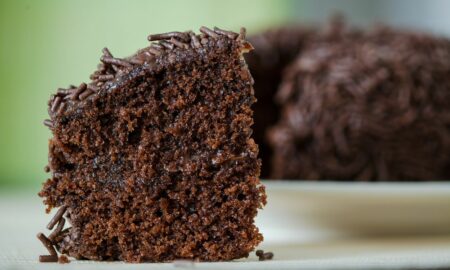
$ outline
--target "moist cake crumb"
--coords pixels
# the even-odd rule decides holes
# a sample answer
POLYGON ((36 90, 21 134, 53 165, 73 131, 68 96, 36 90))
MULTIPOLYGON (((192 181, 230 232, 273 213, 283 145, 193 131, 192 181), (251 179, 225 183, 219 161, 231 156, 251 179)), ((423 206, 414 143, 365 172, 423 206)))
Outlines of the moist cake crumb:
POLYGON ((272 260, 274 256, 273 252, 265 252, 262 250, 257 250, 255 253, 259 260, 259 261, 272 260))
POLYGON ((58 263, 62 264, 66 264, 71 262, 70 261, 67 256, 63 255, 60 255, 58 259, 58 263))

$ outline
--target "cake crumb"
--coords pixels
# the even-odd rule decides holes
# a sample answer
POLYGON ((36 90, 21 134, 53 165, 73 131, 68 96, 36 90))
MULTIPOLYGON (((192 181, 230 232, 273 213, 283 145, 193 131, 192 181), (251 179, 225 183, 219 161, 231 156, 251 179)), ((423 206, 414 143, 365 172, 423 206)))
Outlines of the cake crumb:
POLYGON ((259 261, 272 260, 274 256, 273 252, 265 252, 262 250, 257 250, 255 253, 257 257, 258 255, 259 261))
POLYGON ((70 263, 70 261, 67 256, 63 255, 61 255, 60 257, 59 255, 58 262, 60 264, 65 264, 70 263))

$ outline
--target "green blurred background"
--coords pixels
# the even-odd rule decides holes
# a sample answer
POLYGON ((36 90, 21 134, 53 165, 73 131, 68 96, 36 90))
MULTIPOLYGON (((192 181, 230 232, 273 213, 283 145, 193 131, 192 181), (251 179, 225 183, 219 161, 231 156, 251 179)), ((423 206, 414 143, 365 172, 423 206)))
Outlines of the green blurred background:
POLYGON ((98 63, 102 48, 106 46, 118 57, 131 55, 135 50, 148 44, 146 38, 148 34, 176 30, 197 30, 201 25, 220 27, 237 31, 240 26, 246 26, 250 35, 269 27, 295 20, 303 22, 323 21, 332 13, 338 11, 344 14, 350 23, 364 25, 379 21, 401 26, 421 28, 450 36, 450 21, 448 13, 450 9, 450 1, 442 0, 378 0, 243 0, 166 0, 162 1, 136 0, 0 0, 0 191, 15 189, 28 189, 37 190, 46 177, 43 168, 47 162, 47 143, 50 133, 41 123, 48 116, 46 103, 51 93, 55 92, 57 88, 86 81, 98 63))
POLYGON ((146 37, 149 33, 164 32, 175 30, 197 30, 201 25, 222 27, 226 29, 239 30, 239 26, 245 26, 253 32, 268 26, 278 24, 289 18, 289 1, 254 0, 212 1, 201 0, 147 1, 142 0, 122 1, 91 0, 71 1, 50 0, 8 1, 0 0, 0 7, 0 138, 0 189, 29 187, 35 189, 47 178, 42 168, 47 164, 47 141, 51 134, 41 123, 47 116, 47 101, 51 93, 55 92, 57 88, 86 81, 98 63, 102 48, 106 46, 116 55, 125 56, 148 44, 146 37))

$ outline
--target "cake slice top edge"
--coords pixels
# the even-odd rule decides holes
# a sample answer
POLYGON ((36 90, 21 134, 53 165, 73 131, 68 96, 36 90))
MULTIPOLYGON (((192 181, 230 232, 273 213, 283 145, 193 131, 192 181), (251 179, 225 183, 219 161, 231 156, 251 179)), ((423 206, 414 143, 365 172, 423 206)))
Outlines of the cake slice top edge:
POLYGON ((90 75, 90 81, 81 83, 79 86, 71 85, 67 88, 58 88, 56 93, 52 94, 48 102, 48 112, 51 119, 45 120, 43 124, 52 129, 53 127, 53 120, 69 108, 75 108, 82 105, 84 101, 104 93, 113 88, 117 88, 121 81, 125 81, 129 78, 138 74, 143 70, 151 73, 165 68, 170 65, 175 65, 184 61, 179 56, 181 54, 190 52, 203 53, 220 45, 218 41, 225 40, 236 44, 241 54, 251 51, 253 47, 246 39, 246 29, 242 26, 239 33, 222 29, 215 27, 212 29, 202 26, 197 34, 192 31, 178 32, 176 31, 149 35, 147 39, 151 42, 149 46, 139 50, 134 54, 128 57, 122 58, 115 57, 106 46, 102 51, 102 55, 97 70, 90 75))

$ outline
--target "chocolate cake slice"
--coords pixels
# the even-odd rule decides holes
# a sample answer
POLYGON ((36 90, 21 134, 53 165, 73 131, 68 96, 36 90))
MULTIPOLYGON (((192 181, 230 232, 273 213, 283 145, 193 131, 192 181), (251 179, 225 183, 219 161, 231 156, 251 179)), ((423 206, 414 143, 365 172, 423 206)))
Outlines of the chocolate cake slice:
POLYGON ((253 48, 245 39, 245 28, 239 34, 216 28, 212 30, 202 26, 198 35, 191 32, 173 32, 148 36, 152 44, 128 58, 120 59, 113 56, 108 49, 104 49, 99 69, 92 74, 90 83, 58 90, 49 101, 49 119, 44 122, 51 129, 53 136, 49 142, 49 164, 46 169, 51 172, 51 178, 46 181, 39 195, 43 198, 48 210, 60 207, 47 228, 56 230, 49 236, 38 235, 51 253, 42 261, 52 261, 56 254, 53 249, 78 259, 105 260, 123 260, 129 262, 156 262, 184 259, 207 261, 221 261, 246 257, 263 239, 254 223, 255 216, 266 200, 264 189, 259 180, 260 166, 258 147, 251 137, 253 120, 251 106, 255 101, 252 85, 252 79, 242 55, 253 48))

